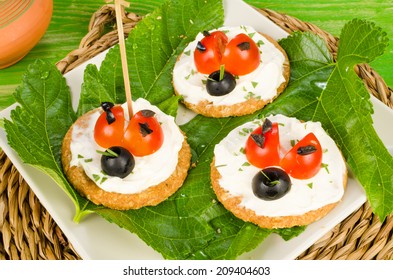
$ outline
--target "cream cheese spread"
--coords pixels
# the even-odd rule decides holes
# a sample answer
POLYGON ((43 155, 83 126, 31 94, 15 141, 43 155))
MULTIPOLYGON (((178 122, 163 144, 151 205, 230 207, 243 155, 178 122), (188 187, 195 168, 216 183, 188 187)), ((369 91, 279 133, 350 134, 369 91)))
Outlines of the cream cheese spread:
POLYGON ((229 40, 241 33, 249 35, 256 43, 260 51, 261 62, 258 68, 249 74, 238 77, 236 87, 233 91, 226 95, 222 96, 213 96, 208 94, 205 84, 209 75, 202 74, 197 71, 194 61, 194 53, 197 43, 203 38, 203 34, 199 33, 194 41, 189 44, 180 56, 174 67, 173 74, 173 81, 174 87, 179 94, 183 96, 185 102, 197 105, 200 101, 207 100, 216 106, 221 105, 231 105, 243 102, 251 98, 269 101, 273 99, 277 93, 277 89, 285 80, 283 75, 285 58, 283 54, 269 41, 266 38, 249 26, 241 26, 237 27, 224 27, 217 29, 226 33, 229 40))
MULTIPOLYGON (((106 175, 102 173, 101 164, 100 165, 101 155, 97 151, 106 151, 96 143, 94 137, 94 126, 101 112, 98 112, 90 115, 88 122, 88 127, 81 127, 74 125, 70 148, 72 156, 70 166, 78 166, 83 168, 87 176, 97 184, 102 189, 106 191, 127 194, 138 193, 150 187, 158 184, 166 180, 175 171, 178 161, 178 153, 182 147, 184 137, 177 125, 176 125, 173 117, 165 114, 158 107, 151 105, 146 99, 139 99, 132 103, 134 113, 144 109, 150 109, 156 113, 155 117, 161 124, 164 134, 164 141, 160 149, 151 155, 140 157, 134 156, 135 160, 135 167, 131 173, 123 179, 106 175)), ((126 104, 123 104, 126 120, 129 119, 126 104)))
POLYGON ((290 177, 292 184, 290 191, 284 196, 279 199, 271 201, 265 201, 258 198, 253 194, 252 187, 252 179, 260 169, 248 163, 246 156, 243 151, 250 131, 252 131, 262 124, 262 120, 258 120, 241 125, 230 132, 214 149, 215 165, 221 176, 219 183, 222 188, 226 190, 233 196, 237 196, 241 197, 241 204, 239 205, 254 211, 258 215, 272 217, 282 216, 301 215, 313 210, 318 209, 328 204, 339 201, 342 197, 344 193, 344 180, 347 172, 346 165, 340 151, 333 140, 324 130, 319 122, 301 122, 295 118, 291 118, 281 115, 272 115, 267 117, 270 121, 279 123, 280 151, 281 157, 292 148, 291 142, 300 140, 306 135, 311 132, 315 134, 320 143, 323 150, 322 167, 318 173, 311 179, 301 180, 290 177))

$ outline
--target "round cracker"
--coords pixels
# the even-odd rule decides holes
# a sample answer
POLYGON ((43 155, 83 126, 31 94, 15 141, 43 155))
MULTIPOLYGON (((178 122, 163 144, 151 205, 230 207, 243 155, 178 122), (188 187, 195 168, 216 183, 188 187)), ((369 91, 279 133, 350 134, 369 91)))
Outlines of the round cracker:
POLYGON ((75 125, 83 127, 87 127, 88 116, 100 109, 95 109, 80 117, 71 127, 66 134, 62 144, 61 158, 64 172, 69 181, 79 193, 97 205, 103 205, 109 208, 120 210, 138 209, 145 206, 154 206, 165 200, 177 191, 182 185, 187 175, 190 166, 191 154, 190 148, 185 137, 178 155, 178 163, 176 169, 166 180, 139 193, 131 194, 124 194, 112 192, 108 192, 98 187, 85 173, 82 167, 70 166, 71 156, 70 146, 72 138, 72 130, 75 125))
MULTIPOLYGON (((280 216, 274 217, 258 215, 252 210, 246 208, 240 205, 241 201, 241 196, 233 196, 226 190, 220 186, 219 182, 221 175, 215 165, 214 158, 211 164, 211 179, 212 187, 216 194, 218 199, 228 211, 232 212, 235 216, 244 221, 253 223, 262 228, 270 229, 281 228, 288 228, 296 226, 304 226, 316 221, 323 217, 331 211, 340 201, 339 201, 325 205, 315 210, 309 211, 302 215, 288 216, 280 216)), ((347 182, 347 173, 343 177, 344 189, 347 182)))
MULTIPOLYGON (((270 103, 282 93, 286 87, 289 81, 290 75, 290 65, 288 57, 286 53, 282 47, 274 39, 267 35, 259 32, 263 36, 269 41, 284 55, 285 59, 283 66, 283 74, 285 81, 277 88, 276 95, 272 99, 268 100, 262 100, 251 97, 251 98, 243 102, 231 105, 214 105, 210 102, 206 100, 202 100, 197 104, 190 103, 182 99, 183 104, 188 108, 193 111, 204 116, 217 118, 233 116, 241 116, 250 114, 256 111, 261 109, 265 106, 270 103)), ((182 96, 182 93, 177 90, 174 85, 174 90, 176 95, 182 96)))

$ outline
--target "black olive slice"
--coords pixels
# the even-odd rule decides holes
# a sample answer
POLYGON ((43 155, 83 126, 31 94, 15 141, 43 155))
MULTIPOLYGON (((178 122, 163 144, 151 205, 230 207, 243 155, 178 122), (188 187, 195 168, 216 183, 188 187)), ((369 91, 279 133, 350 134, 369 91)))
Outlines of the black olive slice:
POLYGON ((225 71, 222 79, 220 81, 220 70, 217 70, 209 75, 209 76, 206 83, 206 88, 208 93, 213 96, 222 96, 227 94, 233 91, 236 86, 236 80, 234 76, 228 72, 225 71))
POLYGON ((107 149, 112 151, 112 153, 103 154, 101 158, 101 167, 104 172, 109 175, 118 177, 123 178, 127 177, 131 173, 135 166, 135 160, 132 154, 126 149, 122 147, 118 146, 114 146, 107 149))
POLYGON ((270 201, 275 200, 281 198, 290 191, 291 185, 291 181, 289 175, 282 169, 275 167, 268 167, 258 172, 254 177, 252 181, 252 187, 254 195, 263 200, 270 201))

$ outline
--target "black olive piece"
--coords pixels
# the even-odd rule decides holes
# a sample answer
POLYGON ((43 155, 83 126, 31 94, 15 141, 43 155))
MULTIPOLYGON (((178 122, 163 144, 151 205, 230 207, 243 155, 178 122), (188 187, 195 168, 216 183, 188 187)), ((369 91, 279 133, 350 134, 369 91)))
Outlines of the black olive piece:
POLYGON ((127 177, 131 173, 135 166, 135 160, 132 154, 126 149, 122 147, 118 146, 114 146, 107 149, 112 151, 116 156, 110 153, 102 155, 101 160, 101 167, 104 172, 109 175, 118 177, 123 178, 127 177))
POLYGON ((270 120, 266 118, 263 123, 262 126, 262 133, 260 134, 251 134, 251 137, 258 147, 263 148, 264 148, 265 138, 265 133, 269 132, 272 128, 272 123, 270 120))
POLYGON ((305 146, 302 146, 297 149, 297 154, 302 155, 306 155, 311 154, 317 151, 317 148, 313 145, 309 145, 305 146))
POLYGON ((211 35, 209 31, 204 30, 203 33, 204 37, 210 36, 211 35))
POLYGON ((291 182, 290 178, 287 173, 283 170, 279 168, 275 167, 268 167, 258 172, 254 177, 252 181, 252 187, 254 195, 263 200, 269 201, 276 200, 283 197, 284 195, 288 193, 291 188, 291 182))
POLYGON ((154 111, 147 109, 142 110, 140 111, 142 116, 147 118, 152 117, 156 114, 154 111))
POLYGON ((114 104, 110 102, 102 102, 101 105, 102 108, 105 112, 109 110, 113 107, 114 107, 114 104))
POLYGON ((198 51, 202 52, 206 51, 206 47, 199 41, 198 42, 196 48, 198 51))
POLYGON ((261 134, 251 134, 251 137, 258 147, 263 148, 264 146, 265 141, 265 137, 261 134))
POLYGON ((113 123, 116 119, 114 115, 111 110, 112 107, 114 107, 114 104, 110 102, 102 102, 101 105, 102 108, 106 114, 106 119, 108 124, 109 124, 113 123))
POLYGON ((272 122, 267 118, 266 118, 263 123, 262 128, 262 134, 264 134, 272 129, 272 122))
POLYGON ((144 137, 152 133, 154 131, 149 127, 148 123, 138 123, 139 125, 141 135, 144 137))
POLYGON ((236 86, 236 80, 234 76, 228 72, 225 71, 222 79, 220 81, 220 70, 217 70, 209 75, 209 76, 206 83, 206 88, 208 93, 213 96, 222 96, 227 94, 233 91, 236 86))
POLYGON ((237 46, 241 51, 248 50, 250 50, 250 43, 248 42, 241 42, 243 43, 239 43, 237 46))

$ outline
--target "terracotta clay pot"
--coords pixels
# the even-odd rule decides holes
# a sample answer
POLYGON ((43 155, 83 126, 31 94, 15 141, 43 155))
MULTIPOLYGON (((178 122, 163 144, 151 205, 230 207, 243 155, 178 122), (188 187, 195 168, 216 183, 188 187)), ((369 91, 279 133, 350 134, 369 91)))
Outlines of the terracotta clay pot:
POLYGON ((52 0, 0 0, 0 69, 7 67, 15 63, 24 57, 39 41, 47 30, 52 16, 53 6, 52 0))

